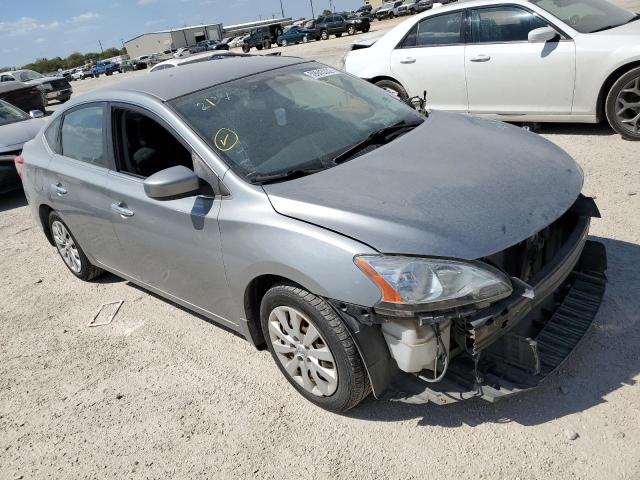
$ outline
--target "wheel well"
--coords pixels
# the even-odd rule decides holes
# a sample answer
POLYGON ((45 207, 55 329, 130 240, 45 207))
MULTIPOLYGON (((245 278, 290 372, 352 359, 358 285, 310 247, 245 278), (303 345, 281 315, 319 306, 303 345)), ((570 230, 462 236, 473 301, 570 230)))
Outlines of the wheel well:
POLYGON ((267 291, 276 284, 281 283, 295 283, 288 279, 277 275, 262 275, 252 280, 246 288, 244 298, 244 308, 251 339, 256 347, 261 350, 266 348, 265 340, 262 331, 260 316, 260 307, 262 299, 267 291))
POLYGON ((39 218, 45 235, 49 242, 54 246, 54 242, 49 226, 49 216, 52 210, 52 208, 47 205, 42 204, 39 208, 39 218))
POLYGON ((635 68, 640 66, 640 61, 634 61, 636 62, 629 63, 622 66, 617 69, 609 75, 603 84, 599 93, 597 101, 597 115, 600 120, 606 118, 605 105, 607 96, 612 86, 618 78, 627 72, 635 68))
POLYGON ((378 81, 385 80, 391 81, 400 85, 406 90, 406 89, 403 84, 396 79, 388 76, 378 76, 367 80, 371 83, 374 84, 378 82, 378 81))

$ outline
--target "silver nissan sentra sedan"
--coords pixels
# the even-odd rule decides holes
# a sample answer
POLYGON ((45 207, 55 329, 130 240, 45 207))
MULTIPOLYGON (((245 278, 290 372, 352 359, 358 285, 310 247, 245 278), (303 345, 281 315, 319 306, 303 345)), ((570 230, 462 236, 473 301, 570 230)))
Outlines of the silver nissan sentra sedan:
POLYGON ((593 200, 582 195, 583 172, 567 153, 537 135, 510 125, 461 115, 417 110, 364 81, 321 64, 294 58, 252 57, 197 64, 131 80, 79 98, 54 115, 46 128, 25 147, 18 165, 32 213, 72 274, 88 282, 106 270, 239 332, 258 348, 268 347, 281 373, 305 398, 330 411, 346 411, 370 395, 399 401, 448 403, 478 396, 490 401, 534 387, 570 354, 594 320, 605 288, 606 253, 602 244, 587 239, 590 219, 600 215, 593 200))

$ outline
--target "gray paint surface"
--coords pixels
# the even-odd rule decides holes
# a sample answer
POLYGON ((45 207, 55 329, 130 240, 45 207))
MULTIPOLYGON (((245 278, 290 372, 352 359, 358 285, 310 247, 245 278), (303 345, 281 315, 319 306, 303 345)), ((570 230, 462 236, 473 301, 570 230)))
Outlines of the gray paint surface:
POLYGON ((463 115, 433 112, 425 123, 411 132, 372 152, 325 171, 292 181, 264 186, 275 209, 281 214, 319 225, 359 240, 384 253, 410 254, 475 259, 495 253, 519 242, 541 230, 563 214, 578 197, 583 183, 582 173, 573 159, 555 145, 534 134, 513 126, 463 115))
POLYGON ((24 143, 35 137, 40 129, 44 124, 43 119, 31 119, 0 126, 0 153, 3 152, 17 150, 21 148, 24 143))

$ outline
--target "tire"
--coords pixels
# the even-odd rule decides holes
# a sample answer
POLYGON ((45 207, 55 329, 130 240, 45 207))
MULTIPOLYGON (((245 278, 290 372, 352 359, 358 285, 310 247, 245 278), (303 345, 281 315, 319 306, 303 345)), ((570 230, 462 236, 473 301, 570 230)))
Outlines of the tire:
POLYGON ((281 44, 283 48, 284 47, 287 47, 288 45, 288 44, 287 40, 282 40, 281 44))
POLYGON ((354 35, 356 32, 356 28, 352 25, 350 25, 347 29, 347 34, 350 35, 354 35))
POLYGON ((321 39, 323 40, 327 40, 329 39, 329 35, 327 31, 326 30, 322 30, 320 36, 321 39))
POLYGON ((408 94, 404 88, 398 83, 394 81, 390 80, 382 80, 375 82, 375 85, 388 91, 391 93, 395 92, 400 99, 405 100, 409 98, 408 94))
POLYGON ((371 388, 363 362, 345 324, 325 300, 294 285, 285 283, 274 286, 263 297, 260 310, 262 328, 270 352, 280 371, 300 394, 313 403, 324 409, 335 412, 344 412, 354 407, 370 394, 371 388), (305 347, 303 343, 314 327, 318 335, 305 347), (324 358, 317 358, 312 352, 322 352, 324 358), (293 371, 293 375, 287 372, 285 362, 293 371), (288 327, 283 327, 280 318, 284 319, 288 327), (296 328, 296 322, 291 322, 294 318, 298 319, 296 328), (286 338, 292 339, 291 343, 286 338))
POLYGON ((612 86, 607 96, 605 107, 607 119, 612 128, 624 138, 628 140, 640 141, 640 67, 637 67, 622 75, 612 86))
POLYGON ((260 44, 256 46, 256 48, 259 52, 260 51, 263 49, 263 45, 260 44))
POLYGON ((267 50, 272 48, 272 44, 270 40, 267 39, 263 41, 263 49, 267 50))
POLYGON ((308 43, 308 37, 306 36, 304 36, 302 40, 302 43, 306 43, 304 44, 308 43))
POLYGON ((242 51, 245 53, 249 53, 250 49, 250 48, 248 44, 243 44, 242 47, 242 51))
POLYGON ((395 15, 391 12, 388 17, 390 20, 394 19, 395 15))
POLYGON ((103 273, 103 270, 91 264, 78 243, 64 222, 54 210, 49 214, 49 228, 58 252, 64 263, 71 272, 78 278, 85 281, 89 281, 97 277, 103 273), (62 246, 66 241, 66 247, 62 246))

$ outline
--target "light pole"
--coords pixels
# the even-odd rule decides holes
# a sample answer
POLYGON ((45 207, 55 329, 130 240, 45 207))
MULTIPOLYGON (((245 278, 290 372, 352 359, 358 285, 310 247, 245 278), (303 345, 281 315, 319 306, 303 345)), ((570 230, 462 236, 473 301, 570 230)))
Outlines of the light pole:
POLYGON ((312 18, 315 18, 315 16, 313 4, 313 0, 310 0, 312 14, 312 18))
POLYGON ((283 7, 282 0, 280 0, 281 12, 282 18, 285 18, 285 15, 283 7))

